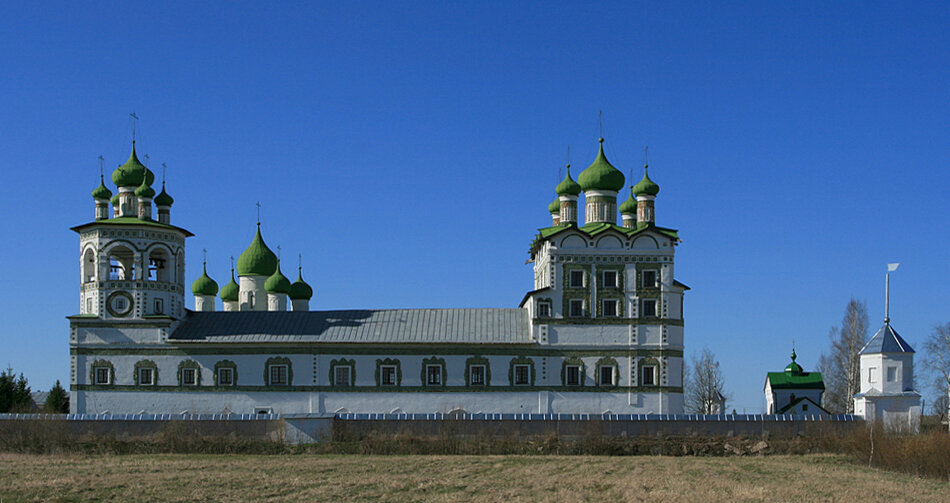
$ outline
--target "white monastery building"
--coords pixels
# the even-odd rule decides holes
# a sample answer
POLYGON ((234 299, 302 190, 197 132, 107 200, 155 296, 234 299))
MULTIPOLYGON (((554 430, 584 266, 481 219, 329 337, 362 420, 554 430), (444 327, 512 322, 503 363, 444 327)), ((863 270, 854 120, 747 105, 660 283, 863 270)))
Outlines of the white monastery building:
POLYGON ((205 269, 191 286, 195 301, 194 312, 185 308, 185 241, 192 233, 171 223, 172 199, 164 188, 155 195, 153 173, 136 157, 134 140, 129 160, 112 172, 116 195, 102 182, 92 193, 95 203, 94 220, 78 226, 81 279, 79 314, 70 316, 71 413, 433 413, 683 413, 683 296, 688 287, 674 279, 674 248, 679 242, 677 231, 655 225, 655 200, 660 188, 645 173, 618 209, 617 199, 626 179, 606 158, 601 148, 592 164, 573 181, 569 168, 549 208, 553 224, 540 230, 530 249, 535 282, 518 307, 482 309, 429 309, 310 311, 313 292, 299 271, 294 283, 283 275, 278 257, 266 246, 259 224, 229 281, 221 290, 205 269), (578 201, 583 192, 585 221, 579 221, 578 201))
POLYGON ((914 388, 913 363, 914 350, 894 329, 890 324, 890 319, 886 316, 884 325, 860 351, 860 392, 853 397, 855 414, 864 417, 868 423, 881 422, 886 429, 900 431, 919 431, 921 411, 921 396, 914 388))

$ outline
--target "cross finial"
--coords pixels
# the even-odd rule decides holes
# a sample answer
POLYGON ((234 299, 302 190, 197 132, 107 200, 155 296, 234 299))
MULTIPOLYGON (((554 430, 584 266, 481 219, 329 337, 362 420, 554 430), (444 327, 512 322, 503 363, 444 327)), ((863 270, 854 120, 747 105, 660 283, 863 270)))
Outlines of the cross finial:
POLYGON ((167 166, 165 162, 161 163, 162 169, 162 177, 163 189, 166 180, 166 176, 167 166))
POLYGON ((277 245, 278 253, 278 260, 280 260, 281 256, 281 246, 279 245, 277 245))
POLYGON ((234 259, 233 255, 229 257, 230 259, 230 266, 232 274, 232 278, 233 277, 234 265, 234 259))
POLYGON ((100 175, 101 179, 104 175, 103 174, 103 167, 104 157, 101 155, 99 155, 98 157, 99 163, 99 167, 100 175))
POLYGON ((648 146, 645 146, 644 149, 644 167, 645 169, 648 168, 648 146))
POLYGON ((150 165, 150 157, 148 153, 147 153, 144 155, 146 168, 147 167, 150 165))
POLYGON ((257 211, 257 222, 258 226, 260 226, 261 220, 261 204, 259 201, 256 203, 257 211))
POLYGON ((136 137, 136 128, 138 117, 134 111, 128 115, 133 119, 132 124, 132 140, 134 144, 136 137))
POLYGON ((207 249, 205 248, 202 249, 203 255, 203 264, 206 264, 207 254, 207 249))
POLYGON ((603 138, 603 121, 602 117, 603 115, 603 111, 599 109, 599 114, 598 114, 600 137, 603 138))
POLYGON ((302 253, 298 253, 298 272, 301 272, 302 270, 302 253))

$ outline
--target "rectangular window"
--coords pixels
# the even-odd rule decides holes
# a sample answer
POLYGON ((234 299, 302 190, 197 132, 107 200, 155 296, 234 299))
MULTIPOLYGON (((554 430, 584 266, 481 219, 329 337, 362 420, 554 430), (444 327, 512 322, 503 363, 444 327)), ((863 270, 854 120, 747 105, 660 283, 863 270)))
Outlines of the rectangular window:
POLYGON ((614 299, 607 299, 602 301, 602 313, 604 317, 614 317, 618 316, 618 300, 614 299))
POLYGON ((645 270, 641 272, 642 282, 642 286, 648 288, 653 288, 657 287, 657 270, 645 270))
POLYGON ((571 299, 569 302, 569 313, 571 317, 580 317, 584 316, 584 301, 581 299, 571 299))
POLYGON ((650 299, 648 300, 643 300, 641 304, 642 308, 641 307, 640 317, 657 317, 657 301, 650 299))
POLYGON ((396 366, 392 365, 385 365, 380 367, 380 381, 382 386, 396 386, 396 366))
POLYGON ((111 373, 109 367, 96 367, 94 372, 95 380, 95 384, 100 385, 106 385, 110 384, 110 375, 111 373))
POLYGON ((599 384, 602 386, 610 386, 614 385, 614 367, 610 366, 601 366, 599 369, 599 384))
POLYGON ((181 377, 182 381, 182 385, 187 386, 193 386, 197 384, 196 375, 196 369, 192 368, 184 368, 181 370, 182 374, 181 377))
POLYGON ((441 365, 426 365, 426 386, 442 386, 442 369, 441 365))
POLYGON ((571 270, 570 273, 570 288, 584 288, 584 278, 585 274, 583 270, 571 270))
POLYGON ((219 368, 218 371, 218 386, 231 386, 234 384, 233 379, 233 369, 229 368, 219 368))
POLYGON ((551 304, 548 302, 538 302, 537 307, 537 317, 551 317, 551 304))
POLYGON ((484 365, 472 365, 470 368, 470 385, 475 386, 484 386, 486 383, 486 369, 484 365))
POLYGON ((876 382, 876 378, 877 368, 875 367, 869 367, 868 370, 868 383, 872 383, 876 382))
POLYGON ((580 366, 576 365, 568 365, 565 369, 565 384, 568 386, 577 386, 581 385, 581 370, 580 366))
POLYGON ((340 387, 345 387, 351 385, 351 371, 350 366, 346 365, 347 366, 338 366, 334 368, 334 385, 340 387))
POLYGON ((642 367, 641 372, 641 386, 656 386, 656 367, 651 365, 647 365, 642 367))
POLYGON ((159 298, 158 299, 154 299, 154 314, 163 314, 164 311, 163 306, 163 299, 159 298))
POLYGON ((897 367, 888 366, 887 371, 887 380, 888 382, 892 382, 896 381, 897 377, 897 367))
POLYGON ((86 313, 84 314, 91 314, 93 311, 93 299, 90 297, 86 299, 86 313))
POLYGON ((284 386, 288 385, 288 369, 287 365, 269 365, 269 385, 274 386, 284 386))
POLYGON ((116 297, 116 299, 114 302, 116 310, 117 311, 121 312, 125 310, 126 308, 126 300, 122 297, 116 297))
POLYGON ((144 386, 149 385, 153 385, 154 381, 153 376, 154 376, 153 369, 149 368, 139 368, 139 384, 144 386))
POLYGON ((521 386, 526 386, 530 384, 530 369, 529 365, 520 364, 514 366, 514 385, 521 386))
POLYGON ((618 276, 617 271, 603 271, 603 275, 602 288, 617 288, 618 284, 617 280, 618 276))

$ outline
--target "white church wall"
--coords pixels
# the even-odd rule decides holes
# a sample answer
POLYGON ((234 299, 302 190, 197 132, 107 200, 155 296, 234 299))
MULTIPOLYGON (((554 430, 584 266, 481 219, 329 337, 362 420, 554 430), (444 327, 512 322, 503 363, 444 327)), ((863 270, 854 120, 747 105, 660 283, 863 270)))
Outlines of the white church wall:
POLYGON ((130 344, 157 343, 161 341, 161 328, 146 325, 139 327, 132 324, 125 326, 93 327, 80 326, 75 329, 75 343, 82 344, 130 344))

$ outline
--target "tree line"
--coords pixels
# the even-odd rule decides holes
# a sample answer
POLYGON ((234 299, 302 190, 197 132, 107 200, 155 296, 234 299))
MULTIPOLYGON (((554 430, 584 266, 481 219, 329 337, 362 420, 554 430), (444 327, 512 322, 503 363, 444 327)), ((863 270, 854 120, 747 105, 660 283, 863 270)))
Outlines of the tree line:
POLYGON ((69 396, 58 380, 47 396, 44 404, 37 404, 33 402, 31 389, 26 378, 21 372, 18 378, 11 367, 0 373, 0 413, 28 413, 32 412, 69 413, 69 396))

